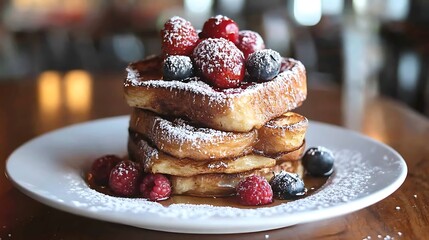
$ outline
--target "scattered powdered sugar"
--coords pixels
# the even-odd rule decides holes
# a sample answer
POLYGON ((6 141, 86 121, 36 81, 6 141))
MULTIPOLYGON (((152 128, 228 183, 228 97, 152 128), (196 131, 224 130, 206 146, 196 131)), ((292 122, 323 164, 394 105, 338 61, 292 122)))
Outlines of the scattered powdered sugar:
POLYGON ((212 162, 208 164, 208 168, 211 169, 227 168, 228 166, 225 162, 221 161, 214 161, 216 162, 212 162))
POLYGON ((219 25, 222 21, 226 20, 230 20, 231 19, 226 16, 220 15, 215 15, 217 16, 213 17, 216 21, 215 20, 215 25, 219 25))
POLYGON ((212 217, 223 217, 227 218, 242 217, 261 217, 282 214, 290 214, 324 209, 340 205, 354 200, 360 196, 364 196, 368 195, 367 188, 368 182, 372 175, 377 171, 370 167, 362 160, 362 156, 360 152, 348 150, 333 150, 336 160, 336 165, 335 172, 324 186, 313 194, 304 198, 276 206, 250 209, 243 209, 231 207, 223 207, 207 205, 181 204, 173 204, 167 207, 155 202, 151 202, 144 199, 135 199, 114 197, 102 194, 88 187, 82 177, 75 174, 71 174, 65 177, 69 180, 69 188, 68 193, 73 196, 75 206, 84 207, 93 212, 118 212, 139 214, 148 213, 152 213, 162 217, 206 219, 212 217))
MULTIPOLYGON (((218 103, 227 103, 228 97, 225 93, 226 92, 216 91, 209 85, 203 81, 198 77, 189 78, 187 82, 175 80, 171 81, 157 80, 152 80, 142 81, 137 77, 132 77, 136 75, 135 73, 133 74, 129 74, 125 83, 125 86, 135 86, 151 88, 157 88, 170 89, 170 91, 177 90, 185 92, 190 92, 208 97, 209 97, 209 101, 214 101, 218 103)), ((134 71, 128 70, 132 73, 134 71)))
POLYGON ((201 141, 204 142, 209 142, 221 140, 228 136, 232 138, 234 134, 230 132, 221 131, 209 128, 197 128, 191 125, 182 119, 177 118, 172 122, 169 121, 160 117, 156 117, 156 121, 155 124, 158 125, 162 132, 163 133, 161 137, 166 140, 172 140, 174 141, 179 140, 183 142, 191 142, 196 144, 201 141))

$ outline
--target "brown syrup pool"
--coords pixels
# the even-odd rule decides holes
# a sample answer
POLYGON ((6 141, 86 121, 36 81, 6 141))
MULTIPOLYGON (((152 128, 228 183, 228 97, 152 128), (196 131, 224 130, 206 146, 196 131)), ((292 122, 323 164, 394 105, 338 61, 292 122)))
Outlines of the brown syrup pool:
MULTIPOLYGON (((191 204, 198 205, 205 204, 215 206, 222 206, 233 207, 243 209, 248 209, 266 207, 271 207, 275 206, 292 201, 294 200, 281 200, 275 199, 271 204, 259 206, 245 206, 238 203, 237 198, 233 196, 229 197, 199 197, 189 196, 175 195, 166 200, 158 202, 167 207, 173 204, 191 204)), ((303 179, 306 187, 307 191, 306 195, 295 199, 304 198, 315 193, 319 189, 326 183, 328 177, 314 177, 306 175, 303 179)), ((86 181, 89 187, 101 193, 112 196, 116 196, 108 187, 96 185, 93 180, 89 173, 86 177, 86 181)))

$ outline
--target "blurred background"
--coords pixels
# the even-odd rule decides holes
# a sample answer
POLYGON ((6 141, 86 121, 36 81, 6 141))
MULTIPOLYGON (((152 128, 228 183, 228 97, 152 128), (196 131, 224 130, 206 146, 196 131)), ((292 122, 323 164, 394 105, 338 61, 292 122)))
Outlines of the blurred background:
MULTIPOLYGON (((191 21, 196 28, 200 29, 207 18, 217 14, 225 15, 235 20, 241 29, 250 29, 261 33, 267 47, 279 51, 282 55, 297 58, 306 65, 310 85, 325 86, 338 86, 348 93, 346 99, 359 104, 356 100, 366 96, 379 95, 388 96, 399 100, 425 115, 429 114, 429 0, 250 0, 159 0, 153 1, 137 0, 2 0, 0 4, 0 82, 34 80, 39 81, 42 91, 46 92, 47 99, 38 99, 48 104, 60 96, 53 89, 64 83, 69 91, 90 92, 93 74, 121 74, 128 63, 160 52, 160 30, 166 20, 172 16, 179 15, 191 21)), ((72 102, 86 102, 90 96, 71 94, 72 102)), ((353 113, 348 117, 353 118, 353 113)))

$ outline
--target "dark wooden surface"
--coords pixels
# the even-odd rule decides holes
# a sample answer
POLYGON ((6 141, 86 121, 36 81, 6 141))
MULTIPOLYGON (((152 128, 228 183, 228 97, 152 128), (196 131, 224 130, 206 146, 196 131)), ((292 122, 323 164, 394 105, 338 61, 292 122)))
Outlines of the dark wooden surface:
MULTIPOLYGON (((406 181, 396 192, 384 200, 360 211, 331 219, 265 232, 231 235, 193 235, 158 232, 90 219, 57 210, 39 203, 23 194, 13 187, 3 173, 0 179, 0 239, 7 239, 202 239, 354 239, 363 239, 369 236, 373 239, 428 239, 429 228, 429 120, 399 103, 385 98, 372 98, 358 104, 348 101, 338 88, 326 88, 314 87, 310 89, 308 99, 298 111, 310 119, 352 128, 391 146, 405 158, 409 171, 406 181)), ((74 85, 67 82, 65 77, 56 73, 41 80, 31 79, 20 81, 0 81, 0 171, 4 172, 6 159, 15 149, 25 142, 48 131, 72 124, 98 118, 127 114, 131 111, 122 98, 122 75, 98 75, 90 76, 78 72, 73 76, 80 79, 79 91, 74 90, 74 85), (45 82, 55 82, 50 85, 45 82)))

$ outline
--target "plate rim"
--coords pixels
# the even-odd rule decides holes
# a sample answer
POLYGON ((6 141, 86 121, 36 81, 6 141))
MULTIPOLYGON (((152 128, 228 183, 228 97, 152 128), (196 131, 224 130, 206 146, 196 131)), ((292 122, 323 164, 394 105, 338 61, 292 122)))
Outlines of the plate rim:
MULTIPOLYGON (((270 227, 254 229, 257 223, 253 221, 247 221, 245 226, 240 226, 242 231, 230 230, 219 231, 219 228, 225 224, 216 223, 206 226, 209 228, 196 230, 189 226, 188 219, 180 219, 184 221, 171 221, 175 225, 170 229, 166 229, 156 224, 145 223, 144 226, 130 222, 125 222, 110 218, 104 213, 98 215, 88 210, 71 206, 54 200, 31 190, 21 184, 18 180, 11 176, 11 162, 19 152, 26 148, 34 142, 38 141, 42 138, 48 137, 73 128, 89 124, 98 124, 105 121, 124 121, 128 119, 129 115, 118 116, 98 119, 74 124, 50 131, 35 137, 26 142, 13 151, 6 160, 6 170, 5 168, 6 177, 14 186, 26 195, 46 205, 72 214, 100 220, 133 226, 143 228, 168 232, 206 234, 218 234, 237 233, 254 232, 280 228, 298 224, 336 217, 363 209, 384 199, 393 193, 402 185, 406 178, 408 170, 405 160, 397 151, 388 145, 353 130, 330 124, 311 120, 310 125, 315 124, 323 127, 334 128, 355 135, 356 137, 363 138, 367 141, 382 146, 395 155, 399 162, 402 170, 399 176, 392 182, 382 189, 363 197, 359 198, 359 201, 354 201, 347 203, 348 208, 345 211, 344 204, 328 207, 317 211, 336 212, 328 217, 324 214, 320 214, 316 217, 312 216, 310 221, 306 221, 305 215, 314 215, 314 211, 300 212, 299 215, 301 216, 299 220, 295 220, 293 224, 289 224, 285 225, 280 223, 276 226, 272 225, 270 227), (366 204, 362 206, 361 203, 363 199, 366 204)), ((277 215, 273 215, 268 217, 275 220, 284 218, 284 216, 277 215)), ((231 218, 230 221, 237 218, 231 218)))

